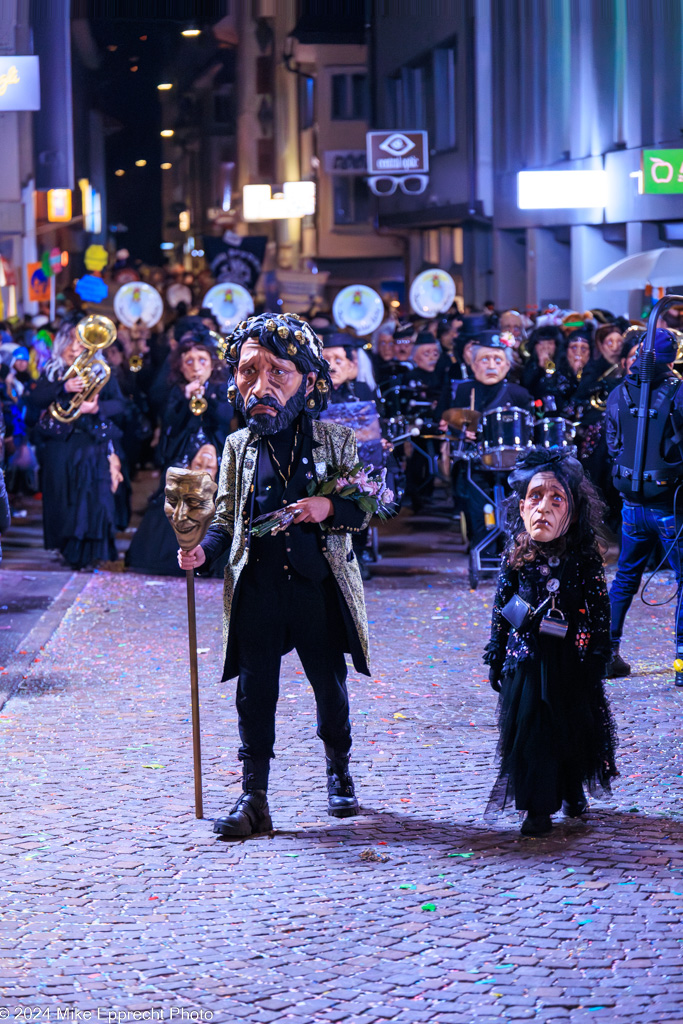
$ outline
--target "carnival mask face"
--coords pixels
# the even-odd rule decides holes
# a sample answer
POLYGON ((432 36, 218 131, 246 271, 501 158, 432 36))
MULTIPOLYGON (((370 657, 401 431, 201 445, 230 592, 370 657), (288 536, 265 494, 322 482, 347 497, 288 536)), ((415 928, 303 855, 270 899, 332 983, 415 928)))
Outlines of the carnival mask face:
POLYGON ((298 371, 294 362, 277 356, 255 340, 248 340, 242 348, 235 379, 238 392, 237 407, 243 414, 250 429, 258 435, 272 435, 286 428, 303 410, 306 397, 315 386, 316 372, 311 372, 305 377, 298 371))
POLYGON ((394 344, 393 335, 389 334, 380 334, 377 344, 377 350, 378 354, 383 361, 390 361, 394 356, 394 344))
POLYGON ((217 487, 207 472, 172 467, 167 470, 164 511, 173 528, 180 547, 184 550, 190 550, 199 544, 205 535, 214 512, 214 497, 217 487))
POLYGON ((417 367, 427 372, 433 372, 439 359, 440 350, 437 341, 432 345, 420 345, 415 348, 414 353, 414 360, 417 367))
POLYGON ((575 375, 581 371, 590 359, 590 346, 588 342, 584 340, 572 340, 567 347, 567 360, 571 369, 575 375))
POLYGON ((623 337, 619 332, 613 331, 601 340, 598 344, 598 348, 602 356, 609 362, 614 364, 618 361, 623 343, 623 337))
POLYGON ((403 340, 394 341, 394 358, 398 361, 407 361, 411 358, 414 343, 412 339, 401 339, 403 340))
POLYGON ((476 380, 482 383, 491 385, 501 382, 509 372, 510 364, 505 353, 497 349, 485 348, 481 347, 477 352, 472 363, 472 369, 476 380))
POLYGON ((545 367, 549 361, 555 359, 556 344, 554 340, 550 339, 544 339, 536 343, 535 349, 535 353, 537 361, 540 366, 545 367))
POLYGON ((324 356, 329 364, 329 372, 332 383, 335 389, 339 388, 342 384, 351 378, 351 372, 352 365, 346 354, 345 348, 341 347, 325 348, 324 356))
POLYGON ((500 315, 498 327, 500 332, 508 332, 513 335, 518 346, 523 336, 523 325, 521 315, 514 311, 505 311, 500 315))
POLYGON ((63 350, 61 355, 67 367, 71 366, 75 361, 85 350, 76 333, 75 327, 71 334, 71 338, 68 345, 63 350))
POLYGON ((570 505, 565 489, 552 472, 537 472, 528 484, 526 496, 520 503, 520 514, 527 532, 532 539, 538 543, 551 543, 566 532, 570 523, 570 505))
POLYGON ((183 376, 187 382, 198 380, 202 383, 206 383, 210 378, 212 370, 212 360, 210 354, 205 348, 193 347, 182 354, 180 362, 180 369, 183 376))
POLYGON ((194 471, 203 471, 209 474, 211 479, 215 481, 218 470, 218 464, 216 450, 213 445, 207 443, 200 447, 190 462, 190 469, 194 471))

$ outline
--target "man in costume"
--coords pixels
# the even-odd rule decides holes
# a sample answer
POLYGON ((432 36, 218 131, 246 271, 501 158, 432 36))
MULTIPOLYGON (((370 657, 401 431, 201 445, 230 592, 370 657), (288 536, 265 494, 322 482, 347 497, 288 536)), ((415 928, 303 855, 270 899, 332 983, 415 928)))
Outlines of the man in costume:
MULTIPOLYGON (((647 562, 660 543, 675 573, 677 585, 675 686, 683 687, 683 496, 679 491, 683 474, 683 391, 680 378, 672 371, 678 348, 676 337, 668 330, 659 328, 654 339, 655 360, 642 488, 635 494, 631 486, 635 457, 641 381, 641 356, 632 365, 629 375, 608 396, 606 414, 606 439, 609 453, 615 463, 612 470, 615 487, 622 495, 622 541, 617 570, 610 592, 611 616, 611 656, 607 669, 607 678, 618 678, 630 675, 631 667, 620 655, 620 646, 625 618, 640 584, 647 562)), ((628 339, 633 346, 644 339, 645 331, 628 339)))
POLYGON ((228 816, 215 820, 214 831, 227 838, 240 838, 272 829, 267 800, 269 765, 274 754, 275 722, 281 656, 295 648, 315 693, 319 736, 324 742, 327 764, 328 813, 339 818, 356 814, 359 809, 349 768, 351 733, 344 652, 351 653, 356 670, 369 675, 367 622, 362 583, 350 536, 366 527, 370 517, 354 502, 337 494, 310 497, 308 491, 340 469, 349 470, 358 462, 354 431, 332 422, 313 419, 327 404, 331 383, 320 340, 306 322, 295 316, 263 313, 242 323, 232 335, 226 356, 237 405, 248 425, 227 438, 223 457, 214 520, 202 544, 178 557, 182 568, 208 567, 226 551, 230 552, 225 575, 225 614, 226 648, 223 681, 238 675, 237 705, 244 790, 228 816), (294 522, 279 533, 258 537, 252 533, 253 519, 286 507, 297 513, 294 522))
MULTIPOLYGON (((480 413, 484 414, 498 408, 511 406, 527 409, 531 408, 532 398, 528 391, 518 384, 509 382, 508 377, 512 364, 512 347, 506 344, 499 331, 484 330, 479 333, 472 349, 472 368, 475 380, 459 381, 452 379, 445 382, 440 402, 440 411, 449 408, 473 408, 480 413)), ((471 464, 469 476, 462 471, 462 463, 456 463, 454 470, 454 486, 456 505, 464 508, 467 524, 468 536, 472 545, 476 545, 487 536, 484 507, 491 500, 481 493, 491 486, 491 474, 471 464)), ((466 438, 473 443, 476 439, 475 432, 466 431, 466 438)), ((447 430, 447 424, 442 421, 442 428, 447 430)))

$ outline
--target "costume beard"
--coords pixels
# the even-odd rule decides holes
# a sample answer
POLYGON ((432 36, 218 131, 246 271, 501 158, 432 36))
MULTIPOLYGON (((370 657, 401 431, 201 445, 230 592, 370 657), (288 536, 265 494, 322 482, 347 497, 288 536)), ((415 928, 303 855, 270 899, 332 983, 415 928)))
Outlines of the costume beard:
POLYGON ((266 394, 261 398, 252 395, 246 406, 241 395, 238 391, 236 398, 236 407, 242 413, 249 428, 259 436, 274 435, 287 428, 301 413, 305 404, 307 379, 303 377, 300 388, 283 407, 274 397, 266 394), (257 405, 266 406, 275 410, 277 414, 273 417, 266 413, 251 415, 250 411, 257 405))

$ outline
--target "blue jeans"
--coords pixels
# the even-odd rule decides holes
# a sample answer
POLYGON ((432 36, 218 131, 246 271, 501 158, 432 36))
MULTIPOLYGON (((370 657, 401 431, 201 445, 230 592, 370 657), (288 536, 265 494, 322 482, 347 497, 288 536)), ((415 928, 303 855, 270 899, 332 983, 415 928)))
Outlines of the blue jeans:
MULTIPOLYGON (((622 512, 622 544, 616 575, 610 591, 611 617, 611 639, 614 646, 621 641, 625 617, 638 590, 645 567, 658 539, 662 541, 663 551, 668 552, 677 531, 676 519, 673 513, 664 512, 636 504, 624 502, 622 512)), ((673 545, 669 554, 669 561, 675 573, 678 590, 676 610, 676 651, 683 651, 683 617, 681 597, 682 581, 681 567, 683 563, 683 535, 673 545)))

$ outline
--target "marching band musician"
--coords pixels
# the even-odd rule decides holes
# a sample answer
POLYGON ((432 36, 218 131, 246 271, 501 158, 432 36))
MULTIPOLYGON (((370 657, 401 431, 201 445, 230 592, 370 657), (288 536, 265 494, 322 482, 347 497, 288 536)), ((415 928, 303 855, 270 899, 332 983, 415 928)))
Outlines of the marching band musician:
POLYGON ((531 333, 527 346, 528 358, 522 369, 521 383, 535 399, 544 399, 549 391, 550 380, 556 373, 558 358, 558 350, 563 340, 561 330, 554 325, 545 325, 536 329, 531 333))
MULTIPOLYGON (((328 363, 332 387, 329 393, 329 404, 323 415, 326 420, 357 428, 357 437, 359 457, 362 461, 377 468, 387 467, 391 479, 392 489, 397 497, 401 494, 403 487, 398 466, 390 443, 380 436, 379 418, 382 412, 381 397, 378 389, 374 383, 371 366, 365 368, 364 380, 360 379, 359 365, 365 355, 363 351, 364 341, 343 333, 334 332, 323 335, 323 354, 328 363), (373 440, 364 437, 364 426, 369 434, 374 434, 373 426, 366 419, 361 423, 349 422, 349 407, 355 403, 372 403, 377 413, 375 424, 377 435, 373 440)), ((373 559, 368 547, 369 527, 352 534, 352 543, 362 578, 365 582, 371 578, 370 565, 373 559)))
MULTIPOLYGON (((531 407, 533 399, 526 389, 507 380, 512 364, 512 348, 502 339, 499 331, 484 330, 480 332, 472 350, 473 381, 447 381, 443 389, 439 407, 441 411, 447 408, 472 408, 481 414, 494 409, 513 406, 527 409, 531 407)), ((466 479, 456 463, 454 483, 456 490, 456 506, 461 503, 464 507, 469 539, 473 547, 486 536, 484 508, 486 501, 479 491, 466 479)), ((483 488, 490 484, 490 476, 484 470, 471 466, 471 478, 483 488)), ((468 430, 466 437, 471 442, 476 441, 476 435, 468 430)), ((441 429, 448 429, 446 422, 441 421, 441 429)))
MULTIPOLYGON (((404 371, 402 382, 408 396, 408 408, 423 420, 432 421, 436 416, 436 411, 443 388, 444 372, 439 369, 440 347, 434 335, 426 331, 419 334, 413 348, 411 368, 404 371)), ((436 446, 441 444, 433 436, 427 437, 416 435, 411 442, 413 450, 406 461, 406 494, 410 501, 414 512, 418 512, 426 499, 432 496, 434 485, 434 479, 429 462, 424 453, 432 458, 437 455, 436 446)))
MULTIPOLYGON (((620 364, 623 336, 615 323, 600 326, 595 334, 594 357, 586 364, 571 403, 572 417, 580 422, 577 437, 578 454, 588 476, 600 490, 609 510, 608 523, 613 532, 617 529, 620 516, 620 502, 612 482, 612 463, 608 452, 605 431, 605 409, 608 396, 621 382, 623 372, 620 364)), ((582 332, 583 340, 588 340, 586 333, 582 332)))
POLYGON ((65 563, 77 570, 89 568, 101 561, 115 560, 117 556, 115 544, 116 524, 114 493, 115 488, 110 459, 115 457, 114 444, 122 434, 113 421, 123 417, 125 402, 115 378, 111 377, 93 400, 82 402, 80 415, 65 423, 51 416, 50 407, 54 402, 66 409, 74 394, 85 389, 84 379, 77 375, 64 380, 66 372, 85 350, 76 332, 76 326, 84 318, 78 313, 65 318, 56 334, 51 355, 34 389, 27 396, 27 426, 34 426, 33 437, 41 469, 41 487, 43 494, 44 548, 58 550, 65 563))
POLYGON ((373 340, 372 361, 375 379, 378 385, 382 385, 393 376, 394 346, 394 333, 397 326, 394 321, 386 321, 373 333, 373 340))
POLYGON ((329 364, 329 371, 333 386, 329 397, 330 404, 336 404, 357 401, 378 403, 379 395, 377 388, 366 381, 358 379, 359 373, 359 349, 364 345, 363 341, 346 334, 335 332, 323 335, 324 355, 329 364))
POLYGON ((170 389, 162 417, 162 427, 158 458, 160 465, 165 468, 177 462, 187 448, 190 438, 201 434, 218 452, 222 451, 235 414, 233 407, 226 397, 225 372, 216 352, 212 335, 198 318, 192 318, 192 323, 181 337, 178 345, 171 355, 169 377, 170 389))
POLYGON ((474 342, 471 355, 474 380, 458 381, 448 380, 443 388, 439 405, 440 412, 448 408, 470 408, 472 391, 474 393, 474 409, 483 412, 503 406, 518 406, 522 408, 529 408, 532 402, 532 396, 523 386, 507 381, 512 363, 512 349, 502 339, 499 331, 480 331, 474 342))

